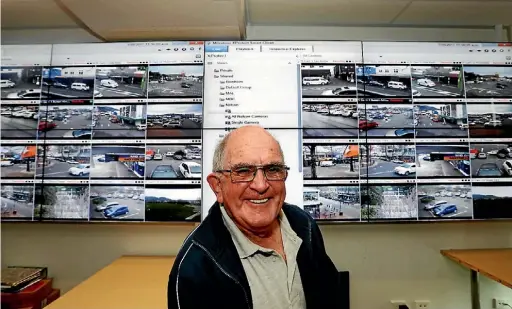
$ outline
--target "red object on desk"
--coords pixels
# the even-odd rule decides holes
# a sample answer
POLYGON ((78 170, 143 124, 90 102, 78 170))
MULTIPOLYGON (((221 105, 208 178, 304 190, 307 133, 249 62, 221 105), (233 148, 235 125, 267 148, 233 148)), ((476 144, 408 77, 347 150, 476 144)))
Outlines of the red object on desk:
POLYGON ((1 298, 2 306, 7 305, 7 308, 14 309, 20 309, 26 307, 32 308, 34 309, 41 308, 41 303, 53 292, 52 285, 52 278, 47 278, 49 279, 44 279, 31 285, 16 293, 1 293, 1 298))

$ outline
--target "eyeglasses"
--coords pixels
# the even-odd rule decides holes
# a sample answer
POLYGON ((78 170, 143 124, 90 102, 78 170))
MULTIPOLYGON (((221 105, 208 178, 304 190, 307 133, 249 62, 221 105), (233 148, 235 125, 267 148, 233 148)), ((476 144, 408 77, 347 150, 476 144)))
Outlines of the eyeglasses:
POLYGON ((289 167, 284 165, 274 164, 268 164, 270 165, 256 166, 241 166, 235 167, 229 170, 218 170, 215 172, 226 172, 230 173, 231 180, 233 183, 240 182, 249 182, 253 181, 259 169, 263 171, 265 178, 269 181, 279 181, 286 180, 288 173, 289 167))

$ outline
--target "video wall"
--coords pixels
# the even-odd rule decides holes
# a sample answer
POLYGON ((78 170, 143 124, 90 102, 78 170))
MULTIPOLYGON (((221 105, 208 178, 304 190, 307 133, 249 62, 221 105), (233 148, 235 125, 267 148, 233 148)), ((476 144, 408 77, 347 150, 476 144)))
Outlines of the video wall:
POLYGON ((254 124, 268 128, 281 144, 287 165, 291 167, 287 181, 287 201, 301 207, 319 221, 353 222, 512 219, 512 43, 454 43, 295 41, 190 41, 2 46, 1 89, 1 220, 30 221, 201 221, 216 199, 206 182, 206 176, 211 172, 214 147, 225 134, 240 126, 254 124))

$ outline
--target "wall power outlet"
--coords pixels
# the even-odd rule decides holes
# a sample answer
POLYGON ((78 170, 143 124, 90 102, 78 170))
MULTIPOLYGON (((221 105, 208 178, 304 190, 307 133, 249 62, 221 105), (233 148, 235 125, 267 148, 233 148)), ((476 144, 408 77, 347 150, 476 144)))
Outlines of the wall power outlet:
POLYGON ((492 301, 492 308, 497 309, 510 309, 512 305, 512 300, 496 299, 495 297, 492 301))
POLYGON ((429 309, 430 307, 430 301, 428 300, 417 300, 413 303, 415 303, 415 309, 429 309))

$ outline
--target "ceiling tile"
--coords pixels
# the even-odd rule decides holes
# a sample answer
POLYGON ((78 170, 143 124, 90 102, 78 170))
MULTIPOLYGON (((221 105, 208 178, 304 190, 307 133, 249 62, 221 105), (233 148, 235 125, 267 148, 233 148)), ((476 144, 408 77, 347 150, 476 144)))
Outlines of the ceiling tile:
POLYGON ((76 27, 75 22, 71 19, 57 6, 53 0, 2 0, 1 5, 1 23, 2 29, 25 28, 53 28, 76 27))

